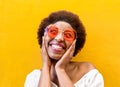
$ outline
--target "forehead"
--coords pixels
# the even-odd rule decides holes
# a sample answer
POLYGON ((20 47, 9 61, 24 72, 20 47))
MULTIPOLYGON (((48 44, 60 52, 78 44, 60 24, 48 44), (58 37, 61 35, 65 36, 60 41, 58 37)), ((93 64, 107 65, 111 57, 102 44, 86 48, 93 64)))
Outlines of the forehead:
POLYGON ((72 28, 72 26, 68 23, 63 21, 59 21, 53 24, 58 27, 60 29, 72 28))

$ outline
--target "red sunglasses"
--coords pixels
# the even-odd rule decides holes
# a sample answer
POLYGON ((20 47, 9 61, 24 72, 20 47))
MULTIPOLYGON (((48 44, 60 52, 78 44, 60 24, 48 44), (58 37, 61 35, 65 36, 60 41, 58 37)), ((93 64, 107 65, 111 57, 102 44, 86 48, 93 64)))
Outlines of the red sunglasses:
MULTIPOLYGON (((75 39, 77 36, 76 32, 74 32, 76 31, 70 28, 67 28, 67 30, 66 28, 64 32, 63 30, 63 35, 65 40, 70 41, 76 40, 75 39)), ((58 35, 59 31, 58 27, 54 25, 49 25, 51 26, 48 26, 45 30, 50 38, 54 38, 58 35)))

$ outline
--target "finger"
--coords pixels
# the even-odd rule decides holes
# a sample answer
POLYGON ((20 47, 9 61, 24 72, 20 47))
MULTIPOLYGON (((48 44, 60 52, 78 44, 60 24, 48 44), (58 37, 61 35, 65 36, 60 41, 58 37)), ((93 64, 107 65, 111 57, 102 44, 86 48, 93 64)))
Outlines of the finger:
POLYGON ((43 35, 42 40, 42 57, 48 57, 48 55, 45 43, 47 43, 45 41, 45 37, 43 35))
POLYGON ((45 56, 45 54, 47 51, 46 52, 45 40, 44 35, 42 38, 42 52, 45 56))
POLYGON ((71 52, 70 57, 71 55, 72 57, 75 50, 76 40, 76 38, 69 49, 71 49, 69 51, 71 52))
POLYGON ((74 41, 67 51, 66 54, 70 55, 73 54, 74 50, 75 50, 75 46, 76 40, 74 40, 74 41))
POLYGON ((44 44, 44 35, 42 38, 42 48, 44 44))
POLYGON ((63 56, 62 58, 69 59, 71 59, 73 55, 75 49, 75 45, 76 41, 75 39, 74 42, 72 44, 63 56))
POLYGON ((44 35, 42 38, 42 54, 44 55, 45 48, 44 45, 44 35))

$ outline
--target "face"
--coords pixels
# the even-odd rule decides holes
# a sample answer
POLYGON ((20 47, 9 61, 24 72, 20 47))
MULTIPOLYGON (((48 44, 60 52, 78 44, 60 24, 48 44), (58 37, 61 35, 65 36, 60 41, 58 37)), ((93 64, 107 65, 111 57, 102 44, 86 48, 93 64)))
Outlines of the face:
POLYGON ((68 49, 76 38, 76 33, 75 31, 69 23, 61 21, 59 21, 55 23, 47 26, 44 33, 46 43, 46 47, 49 57, 56 60, 59 60, 68 49))

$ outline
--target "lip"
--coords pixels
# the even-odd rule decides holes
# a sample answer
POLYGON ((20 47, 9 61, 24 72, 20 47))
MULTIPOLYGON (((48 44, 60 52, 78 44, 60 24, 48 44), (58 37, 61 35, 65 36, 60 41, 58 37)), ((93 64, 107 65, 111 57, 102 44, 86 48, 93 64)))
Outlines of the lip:
POLYGON ((65 43, 50 43, 50 45, 49 43, 50 47, 54 53, 63 53, 65 51, 66 47, 64 44, 65 43))
POLYGON ((66 49, 66 47, 64 43, 50 43, 50 46, 54 45, 62 47, 64 49, 66 49))

